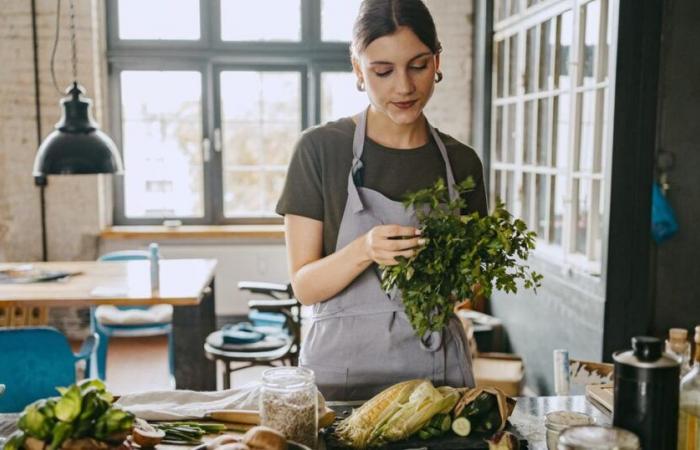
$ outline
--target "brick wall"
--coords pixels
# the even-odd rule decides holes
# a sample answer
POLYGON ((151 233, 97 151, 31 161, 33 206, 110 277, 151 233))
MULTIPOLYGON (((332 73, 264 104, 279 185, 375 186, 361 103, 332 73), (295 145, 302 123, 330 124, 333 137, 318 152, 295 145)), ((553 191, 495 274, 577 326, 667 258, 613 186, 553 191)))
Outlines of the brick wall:
POLYGON ((473 22, 473 0, 426 0, 437 27, 438 35, 443 47, 443 52, 441 56, 441 66, 444 76, 443 81, 436 86, 434 95, 426 110, 426 115, 433 125, 464 143, 470 144, 471 134, 472 58, 473 22))

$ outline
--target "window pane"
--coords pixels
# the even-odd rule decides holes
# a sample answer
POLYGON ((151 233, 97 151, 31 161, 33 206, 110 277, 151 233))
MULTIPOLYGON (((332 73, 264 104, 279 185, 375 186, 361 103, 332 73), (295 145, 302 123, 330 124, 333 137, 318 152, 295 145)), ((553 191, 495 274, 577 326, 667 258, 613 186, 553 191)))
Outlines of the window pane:
POLYGON ((501 98, 506 94, 504 93, 505 73, 505 41, 498 41, 495 46, 495 50, 496 54, 494 60, 496 63, 496 97, 501 98))
POLYGON ((495 161, 502 161, 503 155, 503 134, 504 120, 503 116, 504 112, 504 106, 495 106, 496 113, 496 117, 494 129, 494 151, 495 161))
POLYGON ((165 217, 200 217, 204 216, 203 187, 201 84, 200 72, 182 71, 122 71, 121 76, 121 91, 123 146, 125 169, 124 181, 125 191, 125 213, 128 218, 165 217))
POLYGON ((199 0, 180 0, 176 2, 169 0, 118 0, 118 30, 120 39, 169 40, 200 40, 200 11, 199 0))
POLYGON ((581 102, 581 112, 580 135, 579 143, 580 143, 577 165, 577 171, 591 171, 593 167, 593 158, 594 150, 593 146, 594 138, 594 128, 596 117, 596 104, 595 106, 596 91, 592 90, 578 94, 581 102))
POLYGON ((363 110, 369 103, 368 98, 366 93, 358 91, 355 86, 356 78, 352 72, 326 72, 321 74, 321 123, 353 115, 363 110))
POLYGON ((321 37, 323 41, 337 41, 350 42, 352 38, 352 29, 354 20, 358 12, 361 0, 321 0, 321 37))
POLYGON ((221 0, 221 40, 226 41, 299 41, 301 37, 301 5, 300 0, 257 0, 253 2, 246 0, 221 0))
POLYGON ((509 90, 508 95, 513 96, 517 94, 517 89, 519 80, 518 67, 518 40, 517 35, 513 35, 508 39, 509 43, 509 90))
POLYGON ((495 14, 495 21, 499 21, 505 18, 506 16, 506 9, 508 0, 495 0, 495 4, 494 8, 495 14))
POLYGON ((567 11, 559 17, 559 31, 557 52, 558 62, 556 83, 556 87, 567 89, 570 85, 570 73, 571 49, 573 37, 573 15, 572 11, 567 11))
POLYGON ((523 173, 522 200, 522 206, 521 217, 523 221, 525 221, 528 226, 531 226, 532 198, 532 185, 533 175, 529 173, 523 173))
POLYGON ((222 122, 223 150, 224 213, 226 217, 263 216, 272 214, 277 198, 281 191, 281 184, 276 182, 279 172, 286 171, 293 145, 301 129, 301 75, 297 72, 273 72, 227 71, 221 73, 222 122))
POLYGON ((582 76, 584 84, 591 84, 595 83, 595 63, 599 37, 600 13, 600 4, 598 0, 586 4, 583 8, 584 11, 585 25, 583 32, 584 41, 583 70, 582 76))
POLYGON ((550 178, 551 183, 551 196, 552 208, 550 222, 550 243, 557 245, 562 245, 563 226, 564 218, 564 199, 566 191, 566 178, 562 175, 558 175, 550 178))
POLYGON ((549 112, 550 108, 550 98, 545 98, 538 101, 538 123, 537 154, 537 165, 548 165, 548 159, 550 136, 550 121, 551 121, 549 112))
POLYGON ((536 129, 537 122, 536 111, 536 101, 531 101, 525 102, 524 113, 524 130, 525 134, 524 139, 524 164, 535 164, 535 159, 536 137, 537 136, 536 129))
POLYGON ((588 216, 590 204, 590 181, 586 180, 574 180, 574 191, 576 195, 576 199, 574 203, 575 210, 574 213, 575 222, 574 241, 574 249, 576 253, 586 254, 586 235, 588 224, 588 216))
POLYGON ((540 90, 548 90, 552 88, 553 81, 552 76, 553 71, 552 66, 552 53, 556 39, 554 21, 555 19, 541 23, 540 38, 540 48, 539 52, 540 56, 539 61, 539 86, 540 90))
POLYGON ((501 191, 501 180, 502 178, 500 170, 495 170, 493 180, 493 189, 492 191, 493 195, 493 199, 497 202, 502 201, 503 197, 501 191))
POLYGON ((525 62, 526 60, 525 77, 526 81, 525 85, 525 89, 527 93, 533 92, 535 90, 537 82, 536 77, 536 71, 538 55, 537 54, 537 27, 534 27, 527 30, 526 41, 526 55, 525 62))
POLYGON ((535 176, 535 200, 536 204, 535 209, 536 216, 535 230, 540 239, 546 240, 547 219, 547 176, 539 174, 535 176))
POLYGON ((516 191, 514 171, 504 171, 505 179, 505 198, 503 199, 507 210, 511 211, 515 211, 515 195, 516 191))
POLYGON ((511 104, 507 106, 507 131, 505 147, 505 161, 511 163, 515 162, 516 142, 516 125, 517 121, 516 110, 516 104, 511 104))
POLYGON ((561 94, 555 98, 556 113, 556 122, 554 132, 554 144, 556 151, 555 156, 555 160, 552 166, 564 169, 568 167, 569 150, 570 146, 569 142, 570 124, 570 94, 561 94))
POLYGON ((597 140, 594 144, 594 152, 593 173, 604 173, 604 169, 606 160, 606 156, 608 153, 608 144, 607 137, 609 121, 608 106, 606 102, 608 97, 606 88, 596 90, 596 103, 597 119, 596 128, 600 127, 600 131, 596 130, 596 136, 597 140))

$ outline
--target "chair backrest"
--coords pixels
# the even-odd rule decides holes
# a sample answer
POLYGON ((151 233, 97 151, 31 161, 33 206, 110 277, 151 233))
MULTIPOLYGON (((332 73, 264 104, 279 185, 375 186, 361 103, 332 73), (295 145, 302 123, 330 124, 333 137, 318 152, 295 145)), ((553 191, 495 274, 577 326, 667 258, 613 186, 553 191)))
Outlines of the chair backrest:
POLYGON ((40 398, 58 395, 55 387, 71 385, 76 379, 75 357, 65 336, 59 331, 50 327, 25 327, 21 328, 0 328, 0 383, 5 384, 5 392, 0 398, 0 412, 19 412, 28 404, 40 398))
MULTIPOLYGON (((107 262, 129 261, 144 260, 149 260, 150 258, 149 252, 144 250, 125 250, 121 251, 115 251, 99 256, 98 261, 107 262)), ((119 306, 118 309, 124 310, 133 309, 147 310, 150 306, 119 306)))
POLYGON ((118 251, 107 253, 101 256, 97 259, 100 261, 118 261, 141 260, 149 260, 149 252, 144 250, 125 250, 123 251, 118 251))

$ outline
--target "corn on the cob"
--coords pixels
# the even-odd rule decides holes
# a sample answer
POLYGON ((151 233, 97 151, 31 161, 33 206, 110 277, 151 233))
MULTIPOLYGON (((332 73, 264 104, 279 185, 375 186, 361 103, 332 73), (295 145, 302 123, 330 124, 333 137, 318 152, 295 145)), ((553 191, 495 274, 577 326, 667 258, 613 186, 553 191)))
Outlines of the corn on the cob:
POLYGON ((438 413, 449 413, 460 397, 460 392, 456 389, 448 387, 435 388, 429 380, 411 380, 393 386, 383 391, 354 412, 337 426, 336 433, 341 440, 352 447, 361 449, 381 445, 387 442, 405 439, 419 430, 438 413))
POLYGON ((340 439, 353 447, 362 449, 370 446, 370 438, 374 430, 381 426, 399 409, 400 405, 406 402, 413 391, 423 380, 418 379, 406 381, 392 386, 378 394, 359 408, 353 411, 349 417, 340 422, 336 429, 336 433, 340 439))

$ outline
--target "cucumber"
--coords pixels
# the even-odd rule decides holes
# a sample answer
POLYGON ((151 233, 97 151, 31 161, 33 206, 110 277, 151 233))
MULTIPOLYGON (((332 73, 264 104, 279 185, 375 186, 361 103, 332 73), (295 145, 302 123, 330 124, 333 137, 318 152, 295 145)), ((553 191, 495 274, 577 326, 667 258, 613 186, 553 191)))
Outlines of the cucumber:
POLYGON ((418 434, 419 438, 425 440, 429 439, 433 436, 432 435, 429 431, 422 429, 418 431, 418 434))
POLYGON ((449 416, 446 414, 438 413, 433 416, 427 425, 436 428, 441 428, 441 425, 445 416, 449 416))
POLYGON ((465 417, 459 417, 452 421, 451 425, 452 431, 456 434, 460 436, 465 437, 469 435, 471 431, 471 424, 469 420, 465 417))
POLYGON ((443 432, 441 429, 433 427, 429 427, 424 430, 428 431, 433 437, 438 437, 442 436, 443 432))
POLYGON ((439 425, 439 427, 443 433, 444 433, 450 430, 452 422, 452 420, 449 414, 446 414, 439 425))

